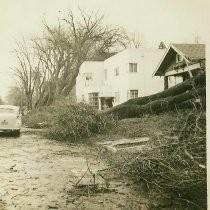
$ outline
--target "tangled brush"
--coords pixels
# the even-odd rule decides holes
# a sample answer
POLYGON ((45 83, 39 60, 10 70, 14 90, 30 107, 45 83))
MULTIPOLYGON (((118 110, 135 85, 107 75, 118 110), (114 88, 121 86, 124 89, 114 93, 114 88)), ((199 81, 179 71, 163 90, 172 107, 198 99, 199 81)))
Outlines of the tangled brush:
POLYGON ((161 192, 170 194, 172 199, 175 200, 185 201, 195 209, 205 209, 207 205, 207 181, 206 158, 206 116, 205 112, 191 112, 179 119, 176 126, 172 130, 170 136, 160 136, 155 138, 147 145, 145 150, 137 156, 133 157, 131 161, 125 165, 127 174, 137 182, 143 182, 147 184, 148 189, 155 189, 161 192))
POLYGON ((55 111, 52 114, 49 124, 49 128, 46 132, 47 137, 52 139, 59 140, 65 140, 75 142, 83 140, 94 135, 108 132, 110 128, 114 127, 117 122, 112 115, 102 115, 98 114, 97 110, 90 106, 82 103, 76 104, 69 104, 55 107, 55 111))

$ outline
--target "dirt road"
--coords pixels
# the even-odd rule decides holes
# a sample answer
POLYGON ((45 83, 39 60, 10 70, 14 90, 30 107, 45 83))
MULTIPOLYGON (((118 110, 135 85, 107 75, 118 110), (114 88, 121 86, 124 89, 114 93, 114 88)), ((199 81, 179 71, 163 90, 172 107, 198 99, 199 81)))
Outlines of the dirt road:
POLYGON ((40 209, 125 209, 147 209, 145 199, 139 200, 135 198, 134 193, 127 184, 114 178, 109 180, 104 179, 97 175, 98 170, 101 170, 107 167, 105 163, 97 158, 97 152, 95 148, 83 145, 77 146, 71 145, 67 146, 65 143, 44 139, 38 135, 27 133, 23 133, 20 138, 16 138, 0 135, 0 209, 19 209, 23 210, 40 209))

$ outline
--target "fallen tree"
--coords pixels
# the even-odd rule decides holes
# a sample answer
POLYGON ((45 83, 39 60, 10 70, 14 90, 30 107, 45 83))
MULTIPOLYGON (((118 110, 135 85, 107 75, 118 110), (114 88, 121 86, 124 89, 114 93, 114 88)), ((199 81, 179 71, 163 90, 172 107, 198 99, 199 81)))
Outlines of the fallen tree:
POLYGON ((117 119, 131 118, 136 117, 140 117, 146 114, 156 114, 161 113, 167 111, 175 110, 179 108, 192 108, 201 107, 205 109, 206 103, 205 105, 206 99, 205 101, 206 90, 205 85, 206 87, 206 80, 205 73, 202 73, 194 77, 166 90, 159 93, 148 96, 136 98, 137 99, 132 99, 122 104, 105 111, 106 114, 113 114, 119 118, 117 119))
POLYGON ((163 91, 149 96, 141 97, 129 100, 122 104, 132 104, 143 105, 155 100, 163 98, 166 98, 170 96, 174 96, 182 93, 186 91, 190 90, 194 88, 205 87, 206 83, 206 77, 205 72, 199 74, 198 75, 187 80, 168 89, 163 91))
POLYGON ((203 108, 205 109, 205 103, 206 87, 201 87, 203 88, 195 89, 174 96, 170 96, 166 98, 162 98, 155 100, 143 105, 125 103, 108 110, 106 113, 113 114, 119 118, 117 119, 131 118, 136 117, 140 117, 146 114, 158 114, 163 112, 175 110, 179 108, 203 108))

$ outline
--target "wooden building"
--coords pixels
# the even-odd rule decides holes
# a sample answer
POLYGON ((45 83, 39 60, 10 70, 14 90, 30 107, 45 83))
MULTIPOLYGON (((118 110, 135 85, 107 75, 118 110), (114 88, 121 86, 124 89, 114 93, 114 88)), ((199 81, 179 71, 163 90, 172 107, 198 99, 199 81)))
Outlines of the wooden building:
POLYGON ((167 89, 189 78, 194 76, 200 72, 205 70, 205 45, 203 44, 170 44, 166 52, 162 58, 155 71, 152 76, 164 76, 164 89, 167 89))

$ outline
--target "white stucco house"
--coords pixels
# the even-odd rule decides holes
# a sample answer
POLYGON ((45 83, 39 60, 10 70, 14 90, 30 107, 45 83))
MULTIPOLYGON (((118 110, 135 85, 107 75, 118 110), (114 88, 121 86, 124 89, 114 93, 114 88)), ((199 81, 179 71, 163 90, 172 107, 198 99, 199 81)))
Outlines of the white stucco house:
POLYGON ((156 93, 162 91, 164 88, 163 78, 157 77, 152 76, 155 68, 159 62, 165 51, 165 49, 154 49, 136 48, 134 49, 126 49, 122 51, 103 61, 87 61, 82 64, 80 68, 79 74, 76 80, 76 96, 78 102, 83 102, 88 103, 93 106, 99 109, 106 109, 104 108, 115 106, 124 102, 132 98, 140 97, 145 96, 156 93))

